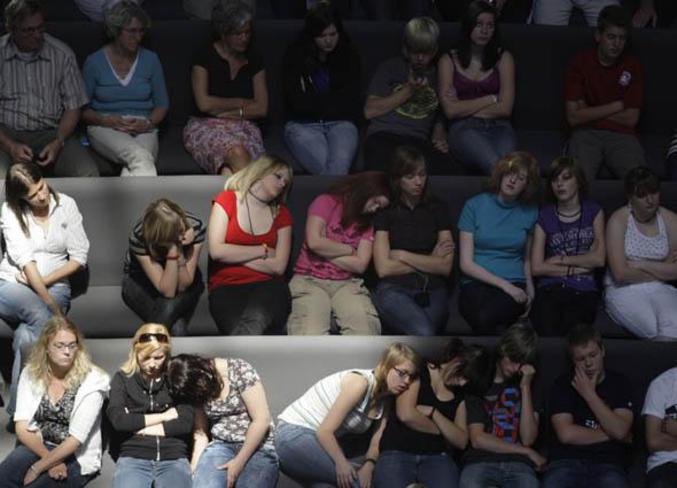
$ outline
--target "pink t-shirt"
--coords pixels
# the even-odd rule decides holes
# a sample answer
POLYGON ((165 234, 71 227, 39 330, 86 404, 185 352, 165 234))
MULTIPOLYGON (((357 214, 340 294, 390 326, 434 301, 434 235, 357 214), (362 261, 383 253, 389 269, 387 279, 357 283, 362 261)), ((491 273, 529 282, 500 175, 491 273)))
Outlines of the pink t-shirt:
MULTIPOLYGON (((332 195, 324 194, 319 196, 313 201, 308 210, 308 217, 317 216, 326 222, 326 238, 345 244, 349 244, 356 250, 361 240, 373 241, 373 230, 371 226, 363 231, 358 230, 354 224, 345 230, 340 223, 343 210, 342 202, 332 195)), ((339 280, 344 280, 352 278, 353 274, 338 267, 326 259, 312 252, 309 248, 305 240, 294 269, 296 274, 313 276, 320 279, 339 280)))

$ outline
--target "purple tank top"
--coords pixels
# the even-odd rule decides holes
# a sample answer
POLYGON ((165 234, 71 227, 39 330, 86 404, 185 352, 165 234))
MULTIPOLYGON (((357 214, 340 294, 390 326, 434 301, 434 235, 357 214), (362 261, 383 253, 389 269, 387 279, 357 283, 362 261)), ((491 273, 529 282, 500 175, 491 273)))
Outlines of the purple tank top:
MULTIPOLYGON (((543 230, 546 237, 544 258, 549 258, 556 255, 575 255, 584 254, 590 251, 595 237, 593 225, 594 220, 601 209, 600 205, 585 199, 581 206, 581 216, 578 221, 567 223, 561 222, 557 216, 555 206, 551 204, 543 206, 539 212, 538 223, 543 230)), ((554 284, 567 286, 580 291, 593 291, 597 289, 594 273, 564 277, 543 276, 538 281, 538 287, 550 286, 554 284)))
POLYGON ((500 90, 500 77, 497 67, 493 68, 488 76, 480 80, 474 80, 464 76, 460 71, 452 53, 450 57, 454 66, 453 84, 456 91, 458 100, 464 100, 473 99, 488 95, 497 95, 500 90))

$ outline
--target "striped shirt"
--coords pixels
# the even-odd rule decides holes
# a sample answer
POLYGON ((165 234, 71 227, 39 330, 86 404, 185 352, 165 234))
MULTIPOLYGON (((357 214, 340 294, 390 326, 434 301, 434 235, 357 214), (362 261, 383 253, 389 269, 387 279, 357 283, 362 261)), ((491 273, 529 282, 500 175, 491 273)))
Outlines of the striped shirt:
POLYGON ((88 102, 83 81, 73 51, 64 43, 48 34, 44 34, 44 44, 36 54, 21 53, 11 39, 9 34, 0 37, 0 123, 16 131, 33 131, 54 129, 58 126, 64 111, 78 109, 88 102))
MULTIPOLYGON (((143 234, 143 219, 139 219, 135 224, 129 236, 129 248, 124 260, 124 272, 127 274, 145 274, 136 258, 132 258, 132 255, 137 256, 150 256, 150 252, 143 234)), ((205 234, 206 230, 201 220, 190 212, 186 212, 186 216, 189 226, 193 228, 195 237, 192 245, 203 243, 205 239, 205 234)), ((164 259, 160 264, 164 266, 164 259)))

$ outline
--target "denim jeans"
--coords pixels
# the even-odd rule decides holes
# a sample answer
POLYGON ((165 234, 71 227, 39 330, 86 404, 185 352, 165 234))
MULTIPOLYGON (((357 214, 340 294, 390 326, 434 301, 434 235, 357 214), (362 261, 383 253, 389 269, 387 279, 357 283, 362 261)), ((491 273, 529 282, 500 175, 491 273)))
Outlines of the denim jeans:
POLYGON ((460 488, 485 488, 489 487, 502 488, 539 488, 539 481, 532 467, 522 462, 480 462, 465 466, 461 474, 460 483, 460 488))
POLYGON ((185 290, 179 293, 173 298, 166 298, 161 295, 147 278, 124 275, 122 289, 122 298, 126 305, 131 309, 145 322, 151 322, 163 324, 169 328, 173 336, 185 336, 188 332, 188 323, 197 305, 204 288, 201 274, 198 268, 195 274, 193 283, 185 290))
POLYGON ((507 154, 515 150, 517 146, 516 135, 508 119, 487 119, 475 117, 470 117, 454 121, 449 124, 448 137, 449 148, 454 157, 459 160, 462 164, 479 169, 485 174, 490 174, 497 161, 507 154))
POLYGON ((535 24, 567 26, 569 23, 573 8, 578 8, 582 10, 588 25, 593 27, 597 25, 597 21, 600 13, 603 8, 609 5, 619 5, 618 0, 535 0, 533 8, 533 21, 535 24))
POLYGON ((543 479, 542 488, 576 488, 580 486, 592 486, 596 488, 630 488, 626 474, 623 469, 619 466, 612 464, 589 462, 585 460, 567 459, 563 459, 550 463, 543 479))
MULTIPOLYGON (((0 463, 0 485, 4 488, 24 488, 23 480, 30 467, 41 458, 23 445, 19 445, 0 463)), ((30 488, 76 488, 83 487, 89 483, 96 475, 81 475, 79 464, 74 456, 71 456, 64 461, 67 468, 67 479, 62 481, 57 481, 50 478, 47 472, 42 473, 34 482, 30 484, 30 488)))
MULTIPOLYGON (((27 285, 0 280, 0 317, 10 324, 18 324, 14 331, 12 347, 14 352, 14 358, 11 376, 11 381, 7 411, 11 417, 14 413, 16 401, 16 391, 22 366, 21 348, 37 341, 46 321, 52 316, 52 312, 38 295, 27 285)), ((57 283, 48 288, 49 292, 64 312, 68 310, 70 303, 70 286, 66 283, 57 283)))
MULTIPOLYGON (((274 444, 280 460, 280 468, 287 475, 305 486, 320 486, 324 484, 336 485, 336 473, 334 461, 326 452, 319 443, 314 430, 280 421, 275 433, 274 444)), ((351 488, 361 488, 356 480, 351 488)))
POLYGON ((668 462, 652 468, 647 474, 647 488, 674 488, 677 484, 677 463, 673 462, 668 462))
MULTIPOLYGON (((224 488, 227 484, 227 470, 217 468, 235 457, 242 447, 242 443, 230 443, 216 440, 211 442, 202 453, 199 459, 193 479, 193 486, 201 488, 224 488)), ((264 447, 256 450, 250 458, 237 479, 236 486, 240 488, 274 488, 277 484, 279 464, 277 454, 273 449, 264 447)))
POLYGON ((401 286, 385 281, 380 281, 375 289, 374 302, 388 331, 400 334, 422 336, 435 336, 445 328, 449 310, 449 301, 448 290, 444 287, 428 291, 429 297, 429 306, 423 307, 416 303, 414 298, 421 290, 401 286))
POLYGON ((394 450, 381 452, 374 473, 374 488, 403 488, 414 483, 421 483, 427 488, 458 488, 459 471, 453 460, 447 453, 429 454, 415 454, 394 450))
POLYGON ((192 483, 190 466, 188 460, 184 458, 173 460, 156 461, 129 457, 120 457, 117 462, 113 480, 113 488, 191 488, 192 483))
POLYGON ((295 122, 291 121, 286 123, 284 131, 284 136, 287 146, 294 157, 301 166, 311 174, 344 175, 348 173, 356 152, 358 143, 358 132, 356 127, 352 122, 346 121, 295 122))

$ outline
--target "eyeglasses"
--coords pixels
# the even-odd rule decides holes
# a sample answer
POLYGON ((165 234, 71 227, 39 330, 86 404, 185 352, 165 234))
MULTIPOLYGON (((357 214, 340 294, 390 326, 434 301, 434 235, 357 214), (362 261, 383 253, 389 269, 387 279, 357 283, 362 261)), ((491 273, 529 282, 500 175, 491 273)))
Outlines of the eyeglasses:
POLYGON ((53 348, 60 352, 66 351, 70 352, 74 351, 78 349, 79 345, 76 341, 72 343, 67 343, 69 344, 61 343, 56 343, 52 344, 53 348))
POLYGON ((414 381, 418 375, 414 372, 410 372, 396 367, 391 368, 396 372, 399 377, 400 378, 404 380, 408 379, 410 381, 414 381))
POLYGON ((155 341, 162 343, 169 343, 169 338, 166 334, 160 333, 145 333, 140 335, 137 342, 140 343, 145 343, 155 341))
POLYGON ((145 35, 148 29, 144 28, 123 28, 122 31, 128 34, 135 35, 145 35))

